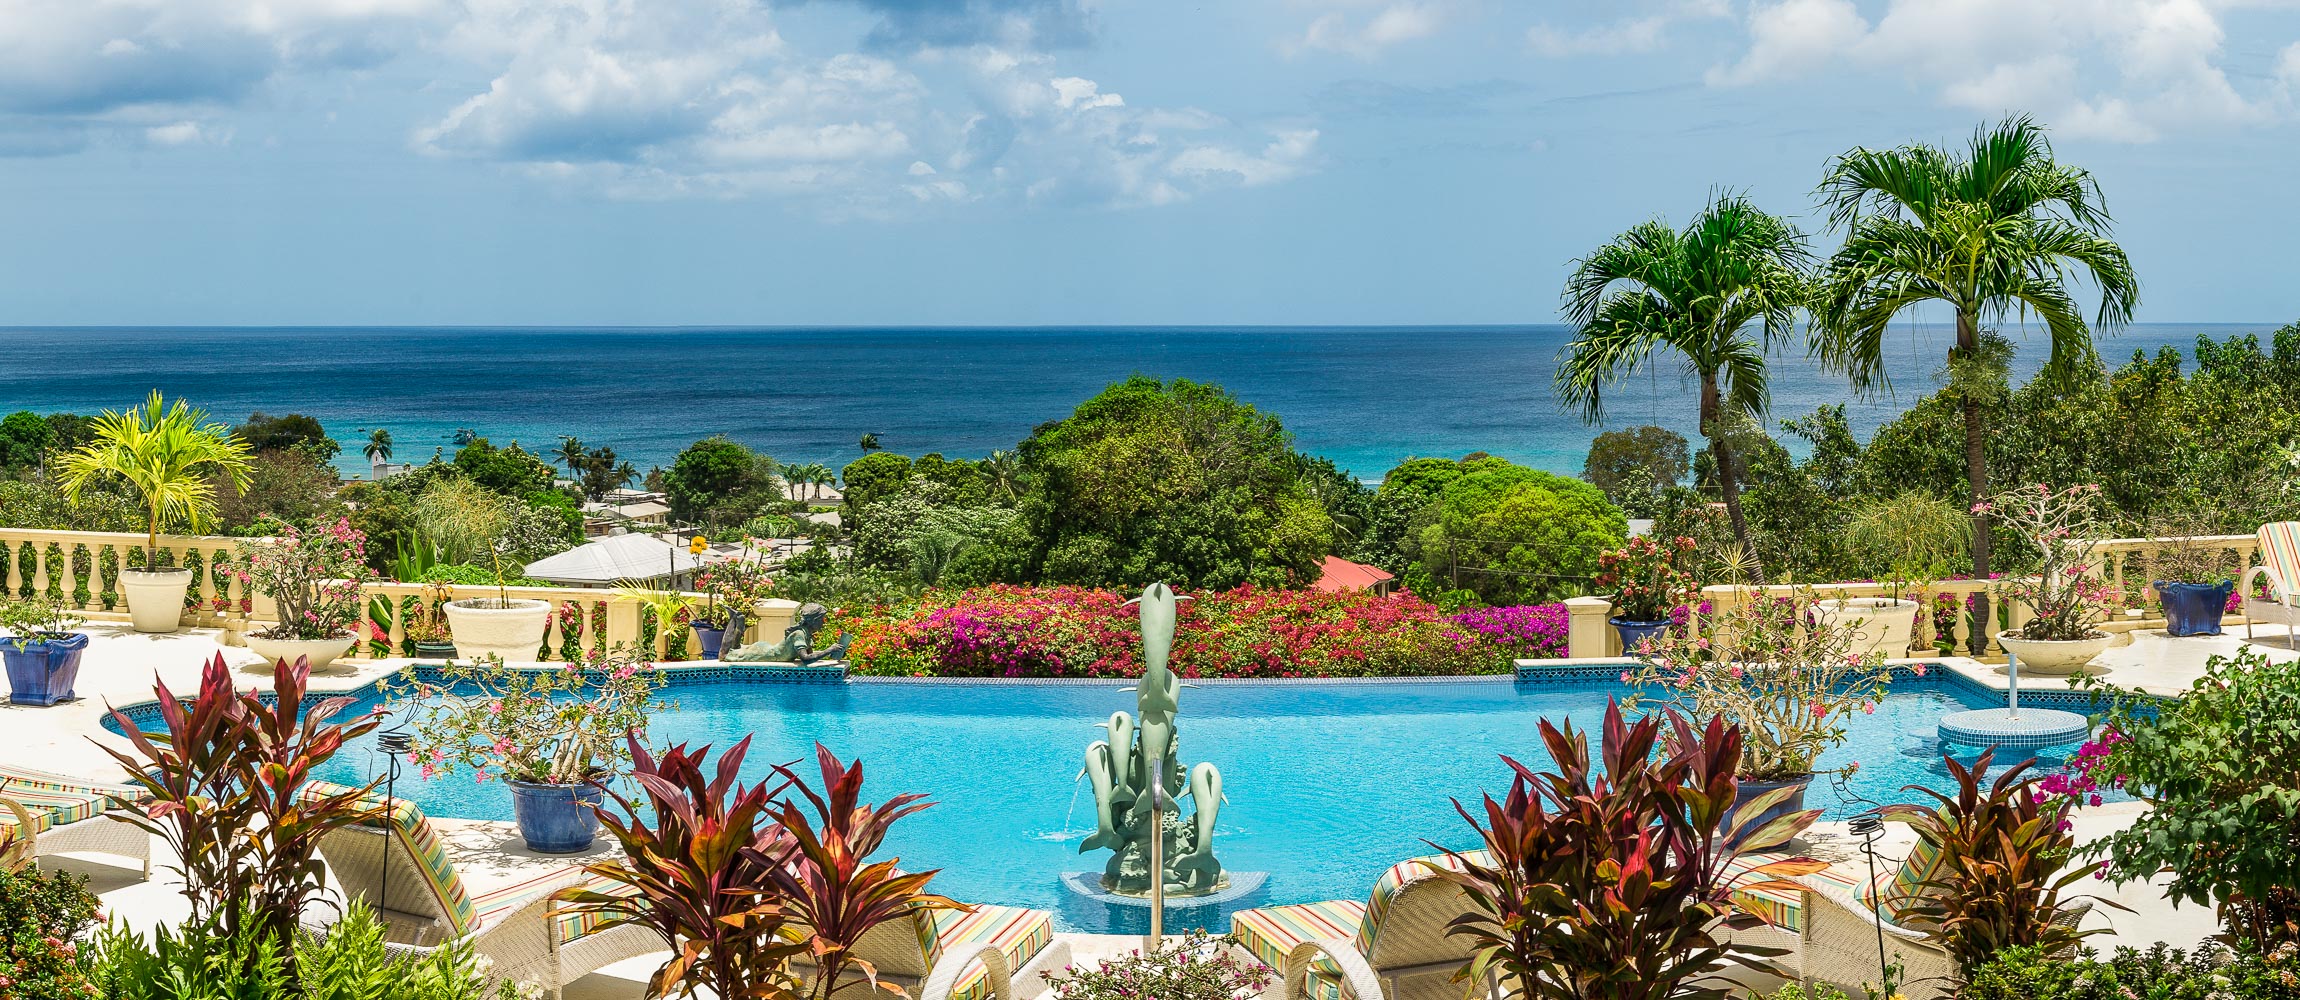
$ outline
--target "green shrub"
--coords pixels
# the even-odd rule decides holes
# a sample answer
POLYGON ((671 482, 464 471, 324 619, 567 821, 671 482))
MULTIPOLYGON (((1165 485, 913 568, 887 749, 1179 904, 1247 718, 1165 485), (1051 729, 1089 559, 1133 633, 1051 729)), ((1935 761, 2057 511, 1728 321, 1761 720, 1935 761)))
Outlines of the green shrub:
POLYGON ((383 925, 364 903, 354 903, 324 936, 298 931, 293 954, 301 991, 289 983, 277 944, 250 920, 237 936, 223 931, 219 921, 193 921, 173 930, 163 928, 150 940, 118 923, 99 931, 95 951, 96 976, 107 1000, 506 1000, 540 992, 531 984, 496 983, 489 978, 490 963, 453 944, 419 957, 397 957, 386 952, 383 925))
POLYGON ((1243 963, 1226 950, 1209 952, 1216 941, 1201 931, 1191 933, 1181 943, 1169 946, 1162 941, 1147 954, 1136 952, 1096 963, 1090 970, 1077 967, 1048 976, 1055 1000, 1224 1000, 1260 994, 1272 979, 1257 963, 1243 963))
POLYGON ((2113 877, 2126 882, 2170 871, 2166 894, 2177 901, 2217 907, 2224 927, 2235 937, 2274 943, 2300 941, 2300 817, 2300 661, 2274 661, 2256 652, 2233 658, 2211 657, 2202 676, 2176 701, 2095 682, 2113 701, 2106 732, 2080 755, 2080 787, 2121 787, 2146 796, 2155 806, 2128 826, 2088 846, 2088 851, 2109 856, 2113 877))
POLYGON ((2052 959, 2033 947, 2008 949, 1974 972, 1957 1000, 2300 1000, 2300 945, 2286 944, 2268 953, 2253 949, 2233 950, 2219 943, 2207 943, 2188 953, 2159 942, 2145 951, 2122 946, 2105 962, 2088 950, 2076 960, 2052 959))
POLYGON ((35 869, 12 872, 0 868, 0 995, 15 1000, 86 1000, 95 995, 90 958, 72 942, 94 925, 98 901, 87 891, 85 878, 67 873, 44 873, 35 869))
POLYGON ((1419 515, 1404 544, 1414 563, 1405 575, 1406 586, 1421 594, 1468 588, 1489 605, 1538 604, 1587 592, 1599 569, 1599 554, 1624 543, 1627 518, 1596 486, 1491 458, 1464 465, 1467 472, 1451 480, 1419 515))
POLYGON ((2123 1000, 2114 966, 2085 957, 2077 962, 2047 957, 2041 949, 2021 947, 2003 950, 1991 961, 1969 972, 1967 983, 1958 1000, 2123 1000))

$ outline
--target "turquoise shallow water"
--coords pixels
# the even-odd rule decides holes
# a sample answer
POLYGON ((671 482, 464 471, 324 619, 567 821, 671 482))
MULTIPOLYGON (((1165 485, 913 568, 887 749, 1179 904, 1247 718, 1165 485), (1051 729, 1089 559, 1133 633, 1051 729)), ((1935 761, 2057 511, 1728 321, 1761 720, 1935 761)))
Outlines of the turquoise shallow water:
MULTIPOLYGON (((851 462, 861 433, 874 431, 891 451, 973 457, 1013 446, 1041 422, 1062 418, 1105 385, 1136 373, 1214 381, 1284 420, 1302 449, 1373 479, 1410 455, 1456 457, 1477 449, 1559 473, 1578 473, 1595 430, 1558 405, 1550 390, 1555 358, 1572 334, 1560 325, 1511 327, 710 329, 202 328, 0 328, 0 411, 94 411, 131 405, 155 387, 237 422, 254 410, 313 414, 344 447, 340 468, 364 476, 360 447, 373 427, 393 431, 398 461, 425 462, 459 428, 549 451, 563 434, 612 447, 644 472, 700 437, 721 432, 785 461, 851 462)), ((1797 350, 1772 361, 1774 413, 1785 418, 1844 401, 1861 436, 1930 390, 1947 342, 1945 329, 1913 324, 1895 330, 1887 356, 1899 397, 1848 401, 1844 379, 1821 372, 1797 350)), ((1669 361, 1621 387, 1608 399, 1614 426, 1657 422, 1694 436, 1693 387, 1669 361)), ((2168 345, 2188 351, 2198 334, 2266 333, 2263 324, 2145 324, 2100 342, 2111 363, 2168 345)), ((2019 372, 2030 373, 2044 356, 2041 338, 2016 336, 2019 372)))
MULTIPOLYGON (((1542 717, 1595 727, 1608 697, 1623 692, 1613 683, 1522 685, 1507 679, 1201 684, 1183 691, 1180 730, 1184 762, 1211 761, 1223 772, 1227 799, 1220 818, 1218 852, 1230 870, 1270 872, 1266 888, 1238 906, 1363 897, 1386 866, 1441 846, 1473 847, 1476 838, 1448 800, 1506 791, 1508 772, 1498 753, 1546 767, 1535 726, 1542 717)), ((1132 929, 1095 906, 1082 906, 1057 884, 1064 871, 1100 871, 1104 855, 1080 856, 1076 845, 1092 829, 1091 794, 1079 778, 1081 754, 1112 711, 1133 709, 1133 695, 1117 685, 894 681, 835 684, 716 683, 678 686, 667 693, 678 706, 654 716, 653 738, 724 746, 755 733, 749 775, 761 775, 770 762, 809 759, 816 741, 866 762, 866 797, 875 802, 901 792, 927 792, 938 804, 898 824, 886 848, 908 867, 942 869, 934 888, 957 898, 1055 909, 1071 929, 1132 929)), ((1855 719, 1850 741, 1824 758, 1825 766, 1860 761, 1850 792, 1878 802, 1909 801, 1906 784, 1948 787, 1935 748, 1935 723, 1945 713, 1995 704, 1946 684, 1926 679, 1898 684, 1874 715, 1855 719)), ((406 776, 398 788, 434 815, 509 820, 509 798, 500 784, 406 776)), ((320 777, 353 783, 367 780, 379 762, 371 744, 340 755, 320 777)), ((1862 809, 1822 783, 1808 801, 1838 817, 1862 809)))

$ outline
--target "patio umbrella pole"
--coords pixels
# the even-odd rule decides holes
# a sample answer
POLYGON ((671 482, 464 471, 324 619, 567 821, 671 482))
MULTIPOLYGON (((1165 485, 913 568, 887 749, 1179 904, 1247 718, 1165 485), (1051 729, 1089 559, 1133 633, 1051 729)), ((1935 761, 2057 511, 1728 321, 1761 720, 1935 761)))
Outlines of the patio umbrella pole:
POLYGON ((2008 684, 2008 720, 2019 720, 2019 707, 2018 692, 2019 688, 2018 657, 2012 650, 2007 649, 2009 683, 2008 684))

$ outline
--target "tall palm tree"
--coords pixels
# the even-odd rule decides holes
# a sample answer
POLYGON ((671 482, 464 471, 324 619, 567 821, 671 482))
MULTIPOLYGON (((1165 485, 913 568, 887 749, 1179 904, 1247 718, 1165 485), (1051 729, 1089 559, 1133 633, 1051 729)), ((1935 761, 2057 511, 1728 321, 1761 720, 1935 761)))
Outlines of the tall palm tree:
POLYGON ((858 443, 859 449, 867 453, 881 449, 879 437, 875 432, 865 432, 860 438, 858 443))
MULTIPOLYGON (((1746 559, 1756 552, 1742 509, 1734 434, 1748 421, 1764 418, 1769 406, 1767 351, 1789 337, 1807 289, 1805 270, 1811 260, 1801 232, 1787 221, 1759 210, 1744 195, 1719 195, 1682 231, 1657 220, 1638 225, 1578 261, 1564 291, 1565 312, 1578 330, 1555 374, 1555 391, 1561 403, 1579 408, 1586 422, 1602 422, 1605 389, 1653 364, 1655 351, 1666 347, 1681 355, 1684 372, 1700 381, 1699 430, 1708 440, 1732 529, 1746 559)), ((1762 583, 1761 564, 1751 574, 1762 583)))
MULTIPOLYGON (((1857 392, 1885 388, 1884 339, 1889 322, 1907 308, 1927 301, 1947 304, 1955 313, 1956 341, 1948 353, 1951 389, 1961 400, 1970 501, 1973 507, 1973 574, 1985 579, 1992 568, 1988 519, 1979 506, 1989 494, 1986 454, 1985 390, 1980 387, 2000 378, 2010 346, 1985 327, 2017 310, 2043 320, 2051 346, 2046 375, 2064 378, 2084 369, 2096 357, 2090 328, 2066 285, 2081 270, 2100 291, 2096 327, 2111 331, 2129 322, 2138 300, 2138 283, 2126 254, 2109 236, 2110 222, 2098 184, 2087 171, 2057 163, 2042 129, 2027 117, 2016 117, 1977 131, 1961 154, 1922 144, 1887 150, 1854 149, 1834 159, 1818 191, 1834 228, 1848 229, 1847 241, 1826 264, 1814 299, 1815 353, 1850 376, 1857 392)), ((1976 595, 1974 636, 1986 637, 1987 597, 1976 595)))
POLYGON ((373 465, 388 462, 393 454, 393 440, 389 429, 379 428, 372 432, 363 450, 373 465))
POLYGON ((1017 496, 1020 473, 1020 460, 1015 452, 1008 450, 994 450, 982 463, 982 468, 990 480, 992 489, 1006 499, 1013 499, 1017 496))
POLYGON ((826 463, 814 462, 808 465, 807 480, 810 486, 810 494, 813 499, 819 499, 821 495, 821 488, 833 484, 836 479, 836 474, 826 463))
POLYGON ((562 435, 556 457, 568 470, 571 478, 580 479, 586 464, 588 453, 584 445, 577 437, 570 435, 562 435))

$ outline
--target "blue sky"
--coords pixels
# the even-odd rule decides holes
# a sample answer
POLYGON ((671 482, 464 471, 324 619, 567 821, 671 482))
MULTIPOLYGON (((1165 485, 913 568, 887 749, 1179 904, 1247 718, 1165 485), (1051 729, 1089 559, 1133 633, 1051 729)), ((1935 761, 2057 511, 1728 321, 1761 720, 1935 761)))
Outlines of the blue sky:
POLYGON ((2288 262, 2300 98, 2300 13, 2287 4, 2184 0, 1669 0, 1599 4, 1490 0, 0 0, 0 324, 1256 324, 1552 322, 1567 262, 1612 234, 1654 214, 1680 221, 1721 185, 1817 227, 1809 192, 1828 156, 1854 145, 1953 140, 2005 111, 2030 112, 2050 126, 2062 157, 2097 172, 2143 281, 2142 321, 2282 321, 2300 316, 2288 262))

